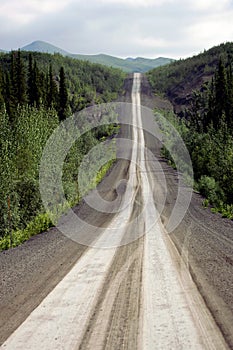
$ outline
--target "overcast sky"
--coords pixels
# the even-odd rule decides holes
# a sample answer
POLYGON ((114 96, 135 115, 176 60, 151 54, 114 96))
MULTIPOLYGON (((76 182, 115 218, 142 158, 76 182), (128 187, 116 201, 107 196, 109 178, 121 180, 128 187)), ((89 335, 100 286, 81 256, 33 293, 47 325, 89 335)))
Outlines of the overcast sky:
POLYGON ((8 50, 18 48, 36 40, 46 41, 73 53, 93 54, 102 53, 123 57, 135 57, 139 56, 150 57, 163 56, 177 58, 191 56, 220 43, 233 40, 233 0, 0 0, 0 48, 8 50))

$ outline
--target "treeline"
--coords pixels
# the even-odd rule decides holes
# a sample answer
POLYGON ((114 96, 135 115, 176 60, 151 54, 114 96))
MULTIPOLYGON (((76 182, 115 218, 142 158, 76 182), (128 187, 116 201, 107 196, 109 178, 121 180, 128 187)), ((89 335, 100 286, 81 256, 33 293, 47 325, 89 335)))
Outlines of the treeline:
POLYGON ((68 93, 65 74, 64 67, 60 68, 58 77, 54 77, 52 66, 52 64, 49 65, 48 70, 46 74, 38 69, 37 61, 32 58, 32 54, 29 52, 28 61, 28 66, 21 57, 21 51, 11 52, 10 59, 10 65, 4 67, 0 67, 0 100, 2 108, 5 108, 11 122, 13 123, 17 117, 19 107, 28 106, 39 108, 43 107, 47 109, 54 109, 58 114, 60 121, 63 120, 71 114, 71 110, 69 106, 68 93))
POLYGON ((233 219, 233 75, 232 71, 233 67, 233 61, 232 56, 224 54, 218 61, 217 67, 214 71, 211 80, 203 84, 200 89, 194 91, 191 96, 190 105, 179 114, 182 118, 169 115, 168 117, 176 126, 185 142, 190 154, 194 171, 195 183, 195 187, 207 198, 204 202, 205 206, 211 204, 214 208, 211 210, 220 212, 226 217, 233 219))
MULTIPOLYGON (((39 167, 43 149, 48 139, 60 122, 73 113, 96 103, 107 102, 117 97, 122 90, 124 75, 121 71, 75 60, 57 55, 34 53, 27 53, 18 51, 8 54, 0 55, 0 194, 0 249, 4 249, 10 246, 14 246, 28 238, 33 234, 44 230, 52 224, 48 216, 44 211, 40 198, 39 183, 39 167)), ((72 147, 65 161, 63 172, 64 189, 67 200, 73 204, 80 200, 78 185, 78 168, 84 156, 88 151, 105 137, 113 134, 117 130, 112 126, 102 126, 100 130, 96 129, 83 135, 72 147)))
POLYGON ((59 114, 61 120, 71 114, 96 103, 101 103, 108 102, 116 98, 122 87, 122 83, 125 76, 123 72, 117 69, 109 68, 103 66, 66 57, 56 54, 52 55, 35 52, 31 53, 16 51, 7 54, 0 54, 0 104, 5 103, 6 109, 9 115, 12 116, 18 105, 26 105, 49 108, 53 107, 59 114))

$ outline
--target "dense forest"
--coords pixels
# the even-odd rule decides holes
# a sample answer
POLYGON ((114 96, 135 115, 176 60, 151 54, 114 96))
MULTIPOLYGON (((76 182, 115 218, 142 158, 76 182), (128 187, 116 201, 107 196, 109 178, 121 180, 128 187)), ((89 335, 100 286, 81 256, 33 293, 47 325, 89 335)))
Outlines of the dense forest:
POLYGON ((212 210, 221 212, 226 217, 233 219, 233 44, 228 43, 219 46, 188 60, 182 60, 178 63, 174 63, 166 68, 158 68, 159 72, 153 71, 149 73, 149 78, 155 92, 165 94, 174 104, 176 110, 178 109, 179 113, 175 115, 171 113, 167 113, 167 117, 174 123, 185 142, 191 156, 194 172, 196 189, 200 191, 206 198, 204 204, 213 206, 212 210), (184 91, 180 92, 180 85, 183 81, 185 91, 189 94, 186 97, 186 103, 184 103, 184 91), (193 81, 186 82, 187 78, 186 74, 193 77, 193 81), (206 79, 206 72, 208 72, 208 79, 206 79), (155 80, 160 76, 160 81, 155 80), (169 80, 172 74, 173 79, 169 80), (196 89, 192 89, 195 85, 196 89))
MULTIPOLYGON (((63 120, 86 107, 114 100, 122 90, 124 78, 124 74, 119 70, 105 67, 97 64, 93 64, 62 56, 58 54, 52 55, 33 52, 33 53, 17 51, 0 55, 0 193, 0 249, 5 249, 10 246, 14 246, 28 238, 32 235, 46 229, 52 224, 48 215, 44 212, 40 198, 39 185, 39 165, 43 149, 49 137, 55 129, 63 120)), ((107 126, 100 131, 94 130, 85 134, 71 149, 65 163, 63 171, 64 189, 67 200, 74 205, 80 198, 77 183, 77 169, 85 153, 103 139, 116 131, 114 127, 107 126)), ((97 174, 98 180, 102 174, 97 174)))

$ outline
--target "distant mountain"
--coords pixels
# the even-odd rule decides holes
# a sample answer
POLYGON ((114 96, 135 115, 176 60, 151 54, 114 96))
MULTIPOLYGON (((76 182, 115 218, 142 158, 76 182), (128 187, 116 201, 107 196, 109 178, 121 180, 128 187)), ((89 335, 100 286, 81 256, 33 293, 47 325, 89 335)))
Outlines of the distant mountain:
POLYGON ((55 53, 59 53, 64 56, 70 56, 71 54, 62 49, 55 46, 46 42, 42 41, 35 41, 21 48, 22 51, 29 51, 47 53, 51 54, 55 53))
POLYGON ((88 61, 93 63, 97 63, 122 69, 126 72, 145 72, 162 65, 164 65, 174 61, 173 59, 160 57, 155 59, 149 59, 140 57, 136 58, 129 58, 123 59, 105 54, 89 55, 76 54, 72 54, 64 50, 46 42, 40 41, 36 41, 32 43, 21 48, 21 50, 26 51, 34 51, 52 54, 59 53, 64 56, 67 56, 82 60, 88 61))
POLYGON ((175 60, 173 60, 168 58, 164 58, 160 57, 161 58, 151 59, 143 58, 139 57, 134 59, 129 58, 125 59, 118 58, 116 57, 103 54, 98 54, 100 55, 72 55, 72 57, 79 59, 90 61, 90 62, 104 64, 104 65, 119 68, 127 72, 146 72, 156 67, 170 63, 175 60))

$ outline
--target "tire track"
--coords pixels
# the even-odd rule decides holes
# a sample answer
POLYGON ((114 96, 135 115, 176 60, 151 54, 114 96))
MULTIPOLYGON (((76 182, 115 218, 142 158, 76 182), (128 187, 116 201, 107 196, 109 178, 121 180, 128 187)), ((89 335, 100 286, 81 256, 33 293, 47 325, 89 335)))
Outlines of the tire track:
POLYGON ((138 340, 136 335, 139 331, 139 327, 141 288, 143 248, 143 237, 135 242, 127 246, 120 247, 117 252, 104 284, 97 304, 92 313, 92 316, 88 325, 81 344, 78 349, 82 350, 87 349, 138 349, 138 340))

